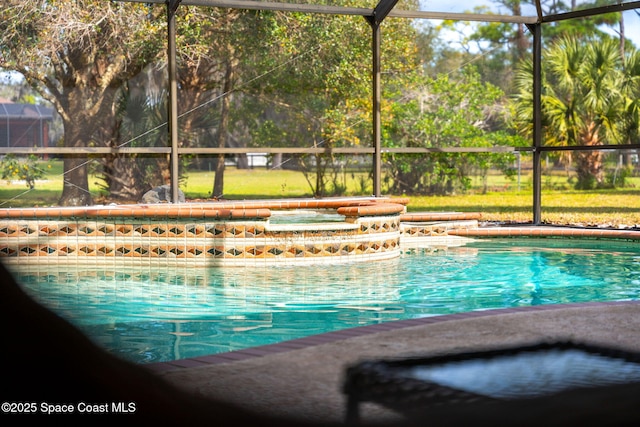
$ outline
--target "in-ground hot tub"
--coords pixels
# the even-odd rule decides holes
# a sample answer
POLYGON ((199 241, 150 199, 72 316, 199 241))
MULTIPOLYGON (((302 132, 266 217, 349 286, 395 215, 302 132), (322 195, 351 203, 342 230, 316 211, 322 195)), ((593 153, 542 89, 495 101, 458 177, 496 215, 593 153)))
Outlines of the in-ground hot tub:
POLYGON ((5 264, 79 263, 90 262, 94 265, 143 265, 147 264, 208 266, 215 265, 243 266, 270 263, 327 263, 367 261, 393 258, 400 255, 400 216, 406 209, 407 199, 368 198, 333 198, 329 199, 292 199, 232 202, 74 207, 0 209, 0 256, 5 264), (296 210, 320 210, 342 216, 343 220, 318 222, 270 221, 273 211, 292 211, 296 210))

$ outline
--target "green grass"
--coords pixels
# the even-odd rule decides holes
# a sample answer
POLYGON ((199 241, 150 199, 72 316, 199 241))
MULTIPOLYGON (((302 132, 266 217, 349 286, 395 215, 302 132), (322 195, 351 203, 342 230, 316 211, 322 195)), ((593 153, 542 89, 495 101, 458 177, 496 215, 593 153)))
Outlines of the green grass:
MULTIPOLYGON (((224 180, 224 199, 245 199, 291 197, 310 197, 312 193, 311 188, 301 172, 286 170, 269 170, 261 169, 239 170, 229 166, 225 171, 224 180)), ((197 171, 188 173, 184 183, 183 190, 187 198, 207 198, 211 195, 214 181, 214 173, 197 171)))
MULTIPOLYGON (((616 189, 612 190, 577 191, 569 190, 542 190, 542 200, 541 219, 543 223, 556 224, 590 226, 605 224, 612 226, 640 224, 640 189, 616 189)), ((514 191, 439 197, 435 196, 412 197, 408 211, 448 211, 479 212, 483 213, 483 220, 503 222, 531 222, 533 218, 533 196, 531 191, 519 192, 514 191)))
MULTIPOLYGON (((574 191, 563 175, 552 175, 543 177, 542 206, 542 221, 547 223, 585 225, 607 224, 612 226, 640 224, 640 178, 628 179, 631 188, 587 191, 574 191)), ((519 190, 516 181, 510 181, 499 175, 489 177, 486 194, 482 194, 483 184, 480 179, 474 179, 472 189, 466 194, 451 196, 410 196, 409 211, 447 211, 482 212, 484 220, 506 222, 530 222, 533 218, 533 200, 530 175, 521 177, 519 190)), ((227 168, 225 175, 225 200, 312 197, 311 187, 301 172, 285 170, 268 170, 262 169, 242 170, 227 168)), ((29 190, 24 183, 0 183, 0 204, 2 208, 12 207, 55 206, 62 190, 62 162, 52 161, 46 180, 37 182, 35 190, 29 190)), ((213 173, 206 171, 190 171, 180 185, 188 199, 209 199, 213 184, 213 173)), ((348 173, 340 176, 340 185, 346 185, 346 195, 370 195, 372 191, 370 185, 362 187, 367 178, 365 173, 348 173)), ((110 202, 101 193, 97 178, 90 177, 90 190, 96 201, 102 203, 110 202)))

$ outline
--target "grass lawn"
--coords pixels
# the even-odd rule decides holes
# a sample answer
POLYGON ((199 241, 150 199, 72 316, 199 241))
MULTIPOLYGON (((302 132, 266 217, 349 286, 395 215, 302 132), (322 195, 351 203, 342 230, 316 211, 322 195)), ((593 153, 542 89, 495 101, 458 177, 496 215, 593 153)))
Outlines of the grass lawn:
MULTIPOLYGON (((224 181, 224 199, 238 199, 283 198, 312 197, 312 191, 304 176, 301 172, 286 170, 275 170, 257 169, 240 170, 233 167, 226 167, 224 181)), ((200 198, 208 198, 213 190, 214 172, 195 171, 188 174, 184 182, 183 190, 187 198, 195 199, 200 198)))
MULTIPOLYGON (((617 189, 615 190, 581 191, 563 190, 543 190, 541 215, 542 223, 569 225, 592 226, 600 224, 613 226, 626 225, 640 225, 640 189, 617 189)), ((533 218, 533 199, 532 192, 517 192, 498 192, 483 194, 472 194, 456 196, 444 196, 412 197, 408 210, 413 211, 431 210, 438 211, 450 211, 479 212, 483 213, 483 220, 503 222, 531 222, 533 218)))
MULTIPOLYGON (((542 219, 544 223, 583 225, 607 224, 612 226, 640 224, 640 178, 629 179, 630 188, 587 191, 571 190, 564 177, 553 176, 543 179, 542 204, 542 219)), ((449 211, 482 212, 484 220, 506 222, 531 222, 533 217, 532 210, 533 202, 530 179, 524 176, 519 190, 514 182, 507 181, 501 176, 490 177, 487 194, 482 194, 480 180, 474 180, 474 187, 469 193, 452 196, 410 196, 409 211, 449 211)), ((271 170, 260 169, 242 170, 227 168, 225 175, 225 200, 312 197, 311 188, 301 171, 271 170)), ((35 189, 29 190, 23 182, 0 182, 0 208, 16 207, 51 206, 56 204, 62 189, 62 162, 51 161, 45 179, 36 183, 35 189)), ((213 173, 206 171, 188 172, 180 185, 188 199, 207 199, 211 193, 213 184, 213 173)), ((348 173, 340 176, 339 183, 347 188, 346 195, 371 195, 371 188, 366 188, 366 174, 348 173)), ((110 202, 104 197, 97 178, 90 177, 90 190, 95 200, 105 203, 110 202)))

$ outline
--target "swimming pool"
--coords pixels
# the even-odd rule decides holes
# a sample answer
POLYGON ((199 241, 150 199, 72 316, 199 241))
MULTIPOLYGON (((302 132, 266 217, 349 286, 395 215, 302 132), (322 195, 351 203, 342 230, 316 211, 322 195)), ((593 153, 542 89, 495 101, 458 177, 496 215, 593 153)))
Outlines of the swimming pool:
POLYGON ((404 249, 401 258, 356 264, 291 266, 184 268, 139 267, 128 269, 116 266, 95 268, 60 266, 10 266, 17 278, 34 298, 77 326, 96 342, 119 356, 138 363, 160 362, 230 351, 358 326, 397 320, 487 309, 573 302, 636 300, 640 298, 640 247, 634 242, 527 238, 476 240, 464 246, 436 249, 404 249))

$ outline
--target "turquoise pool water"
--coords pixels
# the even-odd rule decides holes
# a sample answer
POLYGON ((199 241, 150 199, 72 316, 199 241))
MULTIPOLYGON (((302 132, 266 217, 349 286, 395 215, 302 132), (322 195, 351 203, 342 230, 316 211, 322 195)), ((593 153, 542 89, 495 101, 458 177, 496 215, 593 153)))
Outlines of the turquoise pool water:
POLYGON ((140 363, 167 361, 241 349, 351 327, 396 320, 496 308, 593 301, 635 300, 640 298, 640 248, 638 243, 626 243, 548 239, 496 240, 492 239, 435 252, 417 249, 407 250, 400 259, 348 265, 247 268, 178 268, 164 269, 153 267, 131 269, 81 266, 12 268, 26 290, 40 302, 77 326, 96 342, 119 356, 140 363))

